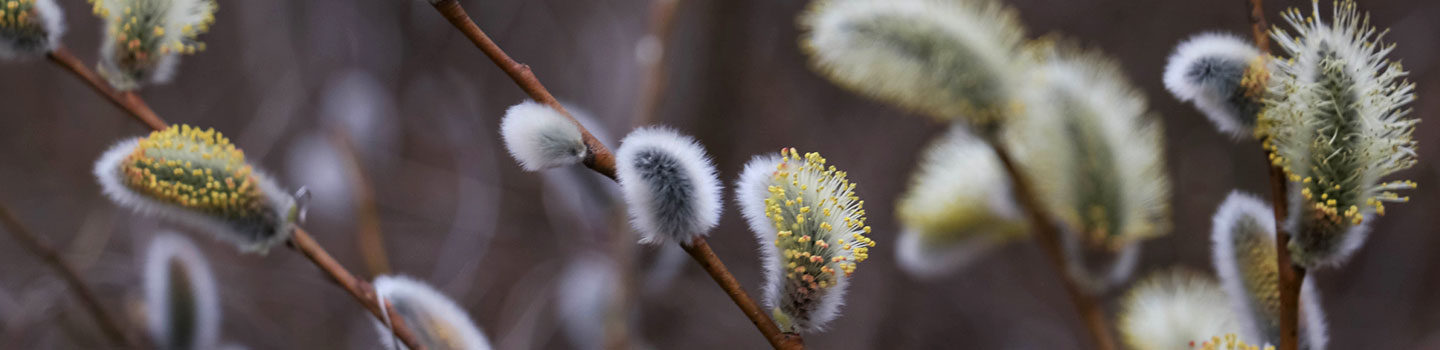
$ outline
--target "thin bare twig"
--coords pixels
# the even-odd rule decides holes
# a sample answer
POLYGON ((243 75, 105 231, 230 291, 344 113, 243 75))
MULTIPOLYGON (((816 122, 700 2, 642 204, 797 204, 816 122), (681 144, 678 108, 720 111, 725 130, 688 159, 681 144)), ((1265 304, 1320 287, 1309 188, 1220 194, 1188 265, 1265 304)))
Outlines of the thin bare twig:
POLYGON ((1093 339, 1098 350, 1113 350, 1117 348, 1115 341, 1109 329, 1103 309, 1093 297, 1083 292, 1075 282, 1065 275, 1068 270, 1068 262, 1063 256, 1056 224, 1042 211, 1036 196, 1029 183, 1021 174, 1005 145, 992 137, 986 138, 994 150, 1013 186, 1014 195, 1030 220, 1033 237, 1055 270, 1075 308, 1093 339))
MULTIPOLYGON (((1280 300, 1280 350, 1298 350, 1298 314, 1300 289, 1305 275, 1305 269, 1297 265, 1291 259, 1288 244, 1290 240, 1290 234, 1284 226, 1288 213, 1287 192, 1288 182, 1283 169, 1270 163, 1268 151, 1264 151, 1269 170, 1271 189, 1271 200, 1276 226, 1276 252, 1280 300)), ((1268 27, 1263 6, 1263 0, 1246 0, 1253 39, 1256 46, 1265 56, 1270 54, 1268 27)))
POLYGON ((155 130, 160 130, 166 128, 166 123, 157 116, 148 106, 145 102, 132 92, 124 92, 115 90, 111 85, 84 64, 64 47, 58 46, 46 56, 49 60, 74 74, 89 85, 98 93, 108 98, 112 103, 128 112, 137 120, 155 130))
MULTIPOLYGON (((297 227, 294 231, 288 245, 300 252, 325 273, 342 288, 348 292, 380 321, 386 321, 374 289, 369 283, 355 278, 352 274, 336 261, 302 229, 297 227)), ((169 125, 151 110, 145 102, 133 93, 118 93, 76 58, 61 47, 49 54, 50 59, 87 82, 99 93, 109 98, 114 104, 130 113, 134 118, 156 131, 164 130, 169 125)), ((425 348, 415 335, 400 317, 391 317, 389 321, 393 332, 410 350, 421 350, 425 348)), ((392 306, 386 301, 384 308, 395 314, 392 306)))
POLYGON ((615 180, 615 160, 613 155, 605 145, 597 139, 556 100, 540 82, 528 66, 515 61, 499 47, 475 24, 461 6, 457 0, 440 0, 432 4, 445 18, 468 38, 521 88, 531 99, 555 109, 580 126, 583 139, 590 151, 583 164, 597 172, 615 180))
POLYGON ((658 110, 666 89, 668 58, 667 50, 673 30, 675 14, 682 0, 654 0, 651 5, 650 33, 641 40, 641 49, 654 49, 654 51, 638 57, 645 74, 638 101, 635 124, 644 126, 652 123, 657 119, 658 110))
POLYGON ((56 250, 29 231, 14 215, 7 207, 0 203, 0 220, 4 225, 7 231, 28 250, 40 257, 42 261, 53 268, 62 277, 69 289, 81 303, 87 312, 93 317, 103 333, 113 345, 128 348, 140 348, 133 339, 125 332, 117 321, 104 309, 93 290, 82 280, 77 272, 56 250))
MULTIPOLYGON (((575 121, 580 129, 592 156, 586 159, 584 165, 615 180, 615 160, 608 148, 592 136, 584 126, 573 118, 549 93, 526 65, 514 61, 477 26, 456 0, 440 0, 432 4, 445 18, 468 38, 524 91, 534 100, 548 105, 575 121)), ((798 341, 798 337, 788 337, 782 333, 770 318, 763 313, 709 248, 708 243, 702 238, 698 238, 688 246, 680 244, 713 278, 760 331, 775 349, 794 350, 803 349, 803 344, 798 341)))

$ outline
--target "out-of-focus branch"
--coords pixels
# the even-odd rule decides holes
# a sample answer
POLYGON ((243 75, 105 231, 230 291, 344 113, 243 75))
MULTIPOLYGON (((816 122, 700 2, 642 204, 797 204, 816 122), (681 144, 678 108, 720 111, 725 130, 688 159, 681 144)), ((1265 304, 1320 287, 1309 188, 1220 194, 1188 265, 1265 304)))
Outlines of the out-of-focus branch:
POLYGON ((330 134, 333 141, 344 155, 349 173, 350 186, 356 198, 354 203, 358 221, 356 238, 358 247, 368 270, 372 276, 384 275, 390 272, 388 257, 386 253, 373 184, 367 174, 357 149, 348 133, 340 130, 336 130, 330 134))
POLYGON ((46 56, 49 60, 72 73, 92 87, 96 92, 108 98, 112 103, 128 112, 132 117, 153 129, 158 130, 164 129, 167 125, 149 107, 145 102, 132 92, 117 91, 102 78, 84 64, 64 47, 58 46, 46 56))
MULTIPOLYGON (((468 38, 524 91, 534 100, 548 105, 570 118, 580 129, 592 156, 583 163, 588 167, 615 180, 615 159, 606 146, 591 135, 585 127, 573 118, 549 93, 526 65, 514 61, 477 26, 456 0, 440 0, 432 4, 445 18, 468 38)), ((793 350, 803 348, 797 337, 788 337, 780 332, 771 319, 761 311, 709 247, 704 238, 698 238, 688 246, 680 244, 711 276, 768 340, 775 349, 793 350)))
MULTIPOLYGON (((373 288, 368 282, 357 279, 331 256, 302 229, 297 227, 292 234, 289 246, 301 253, 350 294, 379 320, 386 322, 382 309, 394 315, 393 307, 386 301, 383 307, 373 288)), ((90 83, 99 93, 108 97, 118 106, 126 110, 139 121, 157 131, 167 128, 168 124, 161 119, 137 96, 132 93, 115 94, 113 90, 65 50, 61 48, 49 54, 50 59, 60 64, 90 83)), ((409 349, 416 350, 426 349, 423 345, 400 317, 389 317, 389 323, 392 331, 409 349)))
POLYGON ((0 221, 16 240, 27 250, 40 257, 43 262, 50 266, 62 277, 69 289, 81 303, 85 309, 94 319, 104 334, 114 346, 129 348, 139 348, 135 341, 124 331, 120 325, 104 308, 94 292, 80 277, 73 267, 53 248, 29 231, 14 215, 7 207, 0 203, 0 221))
POLYGON ((1030 220, 1032 233, 1036 241, 1054 268, 1067 293, 1090 334, 1097 350, 1117 350, 1115 341, 1111 333, 1103 310, 1095 299, 1081 290, 1076 283, 1065 275, 1069 265, 1063 254, 1056 224, 1044 213, 1036 196, 1028 181, 1023 177, 1004 143, 990 137, 986 139, 994 150, 1013 186, 1014 196, 1030 220))
POLYGON ((583 163, 597 172, 613 179, 615 178, 615 157, 608 148, 596 138, 557 101, 539 81, 527 65, 517 62, 510 57, 487 36, 471 19, 461 6, 457 0, 440 0, 432 4, 445 18, 468 38, 521 88, 531 99, 544 104, 560 112, 577 125, 581 131, 583 139, 590 151, 583 163))
MULTIPOLYGON (((1276 226, 1276 246, 1280 304, 1279 326, 1280 330, 1279 350, 1298 350, 1298 320, 1299 296, 1305 273, 1304 268, 1297 265, 1291 260, 1289 248, 1290 234, 1284 224, 1288 215, 1287 193, 1288 181, 1282 168, 1271 163, 1269 152, 1265 151, 1271 187, 1271 200, 1276 226)), ((1249 11, 1248 17, 1255 45, 1265 56, 1270 54, 1269 38, 1263 5, 1263 0, 1245 0, 1249 11)))
POLYGON ((642 38, 637 47, 637 59, 646 73, 642 78, 644 84, 640 91, 635 122, 636 125, 647 125, 652 123, 657 119, 658 110, 666 89, 667 71, 669 59, 666 53, 673 31, 675 15, 680 4, 681 0, 654 0, 651 5, 650 30, 649 34, 642 38))

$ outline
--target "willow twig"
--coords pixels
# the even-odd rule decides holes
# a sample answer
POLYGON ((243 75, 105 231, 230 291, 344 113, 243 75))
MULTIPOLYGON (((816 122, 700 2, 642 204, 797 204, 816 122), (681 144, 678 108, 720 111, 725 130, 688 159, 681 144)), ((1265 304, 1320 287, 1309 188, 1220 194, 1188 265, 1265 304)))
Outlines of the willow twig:
POLYGON ((1098 350, 1113 350, 1117 348, 1114 338, 1109 330, 1105 315, 1098 302, 1091 296, 1082 291, 1076 283, 1065 275, 1068 270, 1068 261, 1063 256, 1056 224, 1041 209, 1039 202, 1029 183, 1021 174, 1007 148, 1004 144, 991 137, 986 139, 994 150, 1013 186, 1014 195, 1021 207, 1029 218, 1033 237, 1055 270, 1075 308, 1093 339, 1098 350))
POLYGON ((114 104, 130 113, 132 117, 153 129, 158 130, 164 129, 166 125, 148 106, 145 102, 132 92, 123 92, 115 89, 101 77, 91 70, 63 46, 58 45, 46 56, 50 61, 69 71, 88 84, 98 93, 106 97, 114 104))
POLYGON ((557 101, 539 81, 528 66, 512 59, 479 28, 456 0, 440 0, 432 4, 445 18, 468 38, 503 71, 532 99, 558 111, 580 127, 583 140, 589 149, 587 157, 583 160, 583 164, 602 175, 615 179, 615 157, 608 148, 596 138, 557 101))
MULTIPOLYGON (((1305 273, 1304 268, 1297 265, 1291 259, 1288 244, 1290 240, 1290 234, 1284 225, 1287 217, 1288 203, 1287 204, 1288 182, 1283 169, 1271 163, 1268 151, 1263 151, 1266 157, 1265 162, 1268 166, 1271 189, 1271 201, 1275 218, 1276 244, 1280 305, 1280 350, 1298 350, 1298 320, 1299 296, 1305 273)), ((1248 17, 1255 46, 1267 57, 1270 53, 1268 28, 1263 7, 1263 0, 1245 0, 1249 11, 1248 17)))
MULTIPOLYGON (((591 169, 614 180, 615 176, 615 160, 613 154, 580 123, 567 112, 544 87, 527 65, 514 61, 475 24, 456 0, 440 0, 432 4, 445 18, 468 38, 524 91, 534 100, 548 105, 570 118, 581 130, 584 141, 589 148, 591 156, 584 160, 584 164, 591 169)), ((689 245, 680 244, 714 279, 766 338, 775 349, 794 350, 804 348, 802 344, 781 333, 772 320, 764 314, 710 249, 704 238, 698 238, 689 245)))
POLYGON ((654 0, 651 5, 650 32, 642 39, 641 43, 651 44, 651 48, 656 49, 653 56, 638 56, 642 68, 645 72, 637 106, 635 125, 647 125, 652 123, 657 119, 660 103, 666 90, 668 53, 666 53, 673 31, 675 14, 682 0, 654 0))
POLYGON ((103 333, 114 346, 129 348, 139 348, 135 341, 129 337, 119 324, 104 308, 94 292, 79 276, 72 265, 63 259, 57 251, 32 233, 21 223, 7 207, 0 203, 0 220, 4 225, 7 231, 28 250, 40 257, 43 262, 50 266, 62 277, 68 288, 81 303, 87 312, 93 317, 103 333))
MULTIPOLYGON (((352 274, 336 261, 302 229, 296 227, 289 242, 289 246, 301 253, 331 278, 335 282, 349 293, 381 322, 386 322, 380 301, 377 297, 374 288, 367 282, 355 278, 352 274)), ((130 92, 120 93, 116 91, 62 47, 58 47, 47 57, 87 82, 99 93, 107 97, 117 106, 127 111, 138 121, 157 131, 166 129, 169 125, 151 110, 145 102, 136 95, 130 92)), ((389 324, 393 332, 409 349, 416 350, 425 349, 423 345, 400 317, 389 317, 389 324)), ((392 306, 387 301, 383 308, 393 315, 395 314, 392 306)))

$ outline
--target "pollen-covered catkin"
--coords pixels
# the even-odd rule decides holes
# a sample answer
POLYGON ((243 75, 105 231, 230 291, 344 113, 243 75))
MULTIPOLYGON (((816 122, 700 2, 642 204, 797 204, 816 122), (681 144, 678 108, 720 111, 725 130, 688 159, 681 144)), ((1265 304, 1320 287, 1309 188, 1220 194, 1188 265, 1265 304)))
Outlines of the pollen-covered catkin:
POLYGON ((95 165, 94 173, 104 193, 114 202, 137 212, 173 220, 211 234, 217 238, 237 245, 241 250, 262 252, 288 238, 299 218, 301 210, 293 196, 284 191, 267 176, 246 162, 244 153, 219 132, 182 125, 174 125, 164 130, 119 142, 104 153, 95 165))
POLYGON ((2 0, 0 4, 0 59, 23 59, 41 56, 53 50, 58 45, 65 28, 62 11, 54 0, 2 0))
POLYGON ((1321 17, 1317 0, 1308 18, 1295 8, 1284 13, 1294 32, 1273 28, 1271 35, 1290 57, 1271 61, 1266 109, 1257 132, 1264 137, 1263 145, 1271 154, 1272 165, 1281 167, 1291 182, 1287 226, 1294 235, 1289 247, 1295 263, 1309 268, 1338 265, 1360 247, 1368 230, 1367 222, 1386 212, 1386 203, 1409 201, 1395 191, 1415 188, 1416 183, 1405 180, 1382 182, 1382 178, 1416 164, 1416 141, 1412 138, 1418 119, 1405 117, 1411 112, 1405 106, 1414 100, 1414 84, 1403 79, 1408 73, 1397 63, 1385 58, 1395 47, 1382 42, 1383 32, 1369 25, 1368 16, 1357 11, 1354 1, 1336 1, 1330 22, 1321 17))
POLYGON ((854 193, 856 185, 847 179, 846 173, 827 163, 818 153, 801 154, 792 148, 786 148, 777 155, 757 156, 747 164, 737 184, 736 200, 761 246, 762 261, 766 269, 764 300, 782 331, 794 333, 820 331, 830 321, 837 317, 839 308, 843 303, 847 280, 855 270, 858 263, 869 258, 869 249, 877 244, 868 235, 872 229, 865 224, 864 202, 854 193))
POLYGON ((198 36, 208 31, 215 20, 214 14, 218 7, 214 0, 88 0, 93 6, 93 12, 105 21, 100 61, 96 70, 117 90, 134 90, 148 83, 166 83, 172 78, 181 54, 192 54, 205 50, 205 43, 199 41, 198 36))

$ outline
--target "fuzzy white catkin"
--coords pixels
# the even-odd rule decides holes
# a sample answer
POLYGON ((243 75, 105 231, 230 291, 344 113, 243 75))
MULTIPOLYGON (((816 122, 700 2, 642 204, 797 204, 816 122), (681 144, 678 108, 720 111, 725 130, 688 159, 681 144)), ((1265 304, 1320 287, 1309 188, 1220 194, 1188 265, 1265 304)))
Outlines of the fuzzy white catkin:
POLYGON ((28 0, 16 2, 12 1, 8 3, 17 4, 17 8, 27 8, 28 18, 23 22, 18 22, 15 8, 8 8, 10 13, 0 16, 0 59, 8 60, 13 59, 24 59, 42 56, 51 51, 60 43, 60 39, 66 29, 64 21, 63 12, 54 0, 28 0))
POLYGON ((897 264, 907 272, 919 277, 934 277, 951 272, 1001 244, 1025 237, 1027 227, 1019 208, 1012 198, 1011 187, 992 148, 986 143, 970 133, 964 126, 958 125, 927 147, 905 193, 897 200, 896 213, 903 230, 896 245, 897 264))
MULTIPOLYGON (((1213 262, 1222 286, 1229 298, 1231 307, 1237 315, 1243 330, 1240 334, 1244 339, 1278 341, 1278 314, 1268 308, 1278 310, 1279 296, 1277 263, 1275 253, 1274 232, 1275 224, 1272 207, 1255 197, 1235 190, 1222 203, 1213 218, 1212 239, 1213 262)), ((1325 316, 1320 306, 1319 296, 1313 285, 1314 277, 1302 284, 1300 317, 1302 321, 1299 331, 1301 338, 1309 349, 1324 349, 1328 339, 1325 316)))
POLYGON ((529 100, 508 108, 501 124, 501 135, 510 154, 526 171, 535 171, 580 163, 587 155, 588 149, 584 142, 579 127, 571 120, 551 107, 529 100))
POLYGON ((1030 180, 1046 209, 1071 231, 1082 235, 1093 245, 1118 250, 1130 243, 1164 234, 1169 229, 1171 188, 1165 169, 1163 131, 1160 119, 1149 111, 1144 95, 1127 81, 1118 64, 1098 52, 1082 50, 1061 43, 1047 46, 1036 46, 1033 53, 1044 63, 1031 72, 1036 83, 1026 90, 1026 114, 1005 128, 1004 140, 1025 176, 1030 180))
MULTIPOLYGON (((236 157, 219 157, 230 144, 227 139, 212 130, 199 140, 200 129, 178 124, 165 130, 152 133, 149 137, 137 137, 116 143, 97 160, 93 172, 104 194, 115 203, 141 214, 167 219, 207 233, 220 240, 234 244, 243 252, 264 253, 271 247, 288 239, 298 220, 298 214, 301 209, 294 197, 284 190, 262 171, 249 169, 241 154, 236 157), (242 187, 246 178, 257 191, 256 207, 214 212, 188 206, 141 191, 159 189, 155 185, 131 187, 134 175, 127 175, 123 170, 128 160, 142 155, 158 164, 164 160, 180 162, 174 167, 184 172, 201 171, 224 177, 226 169, 232 172, 247 171, 243 176, 236 176, 236 185, 242 187), (194 149, 164 149, 154 146, 144 146, 147 142, 160 143, 168 142, 198 147, 194 149), (207 144, 202 139, 213 136, 224 141, 207 144), (145 147, 142 153, 135 153, 139 147, 145 147)), ((233 196, 238 192, 224 189, 223 183, 211 193, 225 192, 233 196)), ((205 185, 195 182, 188 184, 199 188, 205 185)))
POLYGON ((164 232, 153 237, 146 252, 143 274, 143 281, 148 329, 151 340, 155 341, 159 349, 180 350, 198 350, 215 348, 219 337, 221 313, 218 291, 214 277, 204 256, 190 240, 176 233, 164 232))
POLYGON ((1121 301, 1121 309, 1117 318, 1117 327, 1123 341, 1131 349, 1160 350, 1183 350, 1192 349, 1192 342, 1197 344, 1218 335, 1238 333, 1240 327, 1236 317, 1228 306, 1226 295, 1214 281, 1202 275, 1184 270, 1176 270, 1158 273, 1137 284, 1121 301))
POLYGON ((721 186, 712 163, 702 146, 692 138, 665 127, 648 127, 635 130, 623 139, 616 153, 616 172, 632 225, 641 235, 641 243, 661 244, 667 242, 677 242, 688 245, 695 238, 706 235, 718 222, 721 211, 721 186))
MULTIPOLYGON (((385 318, 401 317, 412 332, 427 349, 436 350, 490 350, 491 346, 485 336, 460 305, 426 283, 404 276, 378 276, 373 283, 377 299, 393 304, 396 314, 387 314, 385 318)), ((394 336, 390 328, 377 320, 374 324, 379 335, 381 344, 387 349, 409 349, 394 336)))
POLYGON ((1025 34, 1014 11, 990 0, 953 1, 949 0, 849 0, 845 1, 816 1, 810 10, 801 17, 801 24, 807 31, 803 44, 815 68, 843 87, 944 120, 963 118, 979 123, 986 123, 1011 114, 1017 105, 1014 93, 1024 67, 1017 58, 1017 49, 1025 34))
POLYGON ((1262 53, 1245 40, 1233 35, 1216 33, 1203 33, 1192 37, 1179 44, 1169 58, 1163 76, 1164 85, 1176 97, 1182 101, 1192 102, 1220 131, 1237 139, 1250 137, 1253 133, 1257 116, 1263 106, 1259 94, 1248 96, 1243 82, 1251 65, 1262 62, 1262 53))

